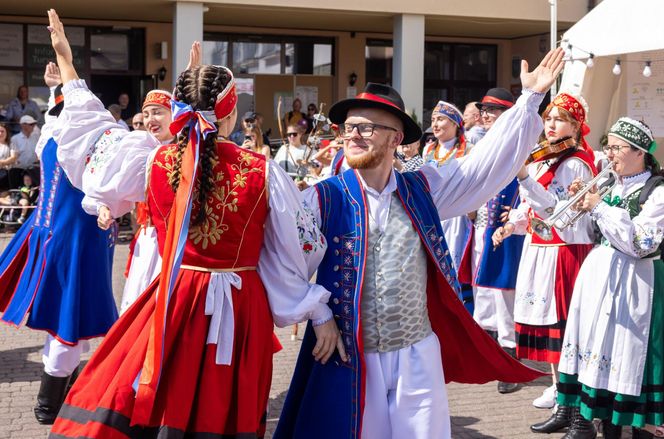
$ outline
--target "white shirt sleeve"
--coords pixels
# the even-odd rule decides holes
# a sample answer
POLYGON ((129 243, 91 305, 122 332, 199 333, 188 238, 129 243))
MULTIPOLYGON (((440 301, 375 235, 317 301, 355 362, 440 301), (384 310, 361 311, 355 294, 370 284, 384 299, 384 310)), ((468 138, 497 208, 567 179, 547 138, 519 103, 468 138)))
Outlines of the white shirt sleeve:
POLYGON ((310 319, 316 324, 332 319, 332 313, 327 304, 331 293, 323 287, 310 282, 311 278, 324 256, 327 246, 314 215, 289 176, 274 161, 268 161, 268 190, 269 212, 265 226, 264 241, 258 265, 258 272, 266 288, 269 302, 276 326, 282 327, 310 319))
POLYGON ((501 115, 484 137, 474 147, 472 153, 457 160, 450 161, 441 167, 425 165, 421 169, 428 181, 432 197, 442 219, 458 216, 477 209, 506 186, 514 177, 525 161, 543 128, 542 120, 537 112, 544 95, 540 93, 524 90, 522 95, 513 107, 501 115))
POLYGON ((95 205, 90 199, 109 207, 113 216, 117 217, 131 210, 134 202, 145 200, 145 190, 146 166, 150 153, 161 144, 155 138, 145 131, 129 132, 118 125, 96 96, 90 92, 83 80, 75 80, 67 83, 63 88, 65 103, 63 110, 57 120, 55 140, 58 144, 58 159, 72 184, 84 192, 87 199, 83 204, 87 212, 95 205))
POLYGON ((517 235, 526 235, 529 221, 529 213, 530 207, 526 201, 522 199, 519 205, 515 209, 510 210, 508 222, 513 224, 515 228, 513 233, 517 235))
MULTIPOLYGON (((532 208, 541 218, 546 219, 566 205, 569 198, 568 187, 577 177, 585 181, 592 179, 592 173, 589 167, 581 160, 575 158, 571 158, 564 161, 558 168, 552 181, 546 189, 530 176, 519 182, 521 187, 521 195, 525 198, 532 208)), ((592 243, 594 239, 592 221, 589 215, 583 215, 571 226, 563 229, 555 228, 558 234, 562 240, 569 244, 586 243, 592 243)), ((577 211, 569 210, 561 217, 562 221, 568 220, 577 215, 577 211)))
POLYGON ((664 187, 660 186, 655 188, 649 198, 645 202, 641 211, 637 216, 631 219, 627 210, 600 202, 591 213, 592 218, 596 221, 602 234, 611 244, 615 248, 625 254, 638 258, 645 257, 655 251, 664 238, 664 187))
POLYGON ((35 153, 40 160, 43 149, 50 138, 55 137, 55 130, 57 117, 49 115, 48 113, 55 105, 55 101, 54 92, 56 87, 50 87, 50 94, 48 102, 48 108, 44 116, 45 123, 42 127, 40 136, 38 140, 35 149, 35 153))

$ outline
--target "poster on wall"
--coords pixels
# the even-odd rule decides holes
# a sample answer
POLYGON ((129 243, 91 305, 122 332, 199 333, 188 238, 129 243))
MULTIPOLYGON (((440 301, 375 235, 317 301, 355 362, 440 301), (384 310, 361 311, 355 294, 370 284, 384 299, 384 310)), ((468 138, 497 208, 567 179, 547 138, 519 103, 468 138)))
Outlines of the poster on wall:
POLYGON ((0 66, 21 67, 23 66, 23 26, 19 24, 0 24, 0 66))
MULTIPOLYGON (((46 63, 50 61, 55 61, 55 54, 51 46, 50 35, 43 26, 35 25, 27 25, 27 67, 43 70, 46 63)), ((72 49, 74 66, 78 69, 83 69, 85 66, 85 28, 81 27, 67 27, 65 30, 72 49)))
POLYGON ((287 113, 292 110, 293 94, 292 92, 278 91, 274 93, 273 111, 273 115, 274 113, 276 119, 278 112, 278 106, 279 98, 283 99, 282 100, 281 114, 282 118, 287 113))
MULTIPOLYGON (((306 113, 307 108, 309 104, 314 104, 318 108, 320 103, 318 100, 318 87, 314 86, 295 86, 295 98, 299 98, 302 104, 301 112, 306 113)), ((287 107, 289 112, 293 107, 287 107)))
POLYGON ((655 137, 664 137, 664 63, 660 62, 651 63, 652 76, 648 77, 643 76, 645 61, 655 59, 660 60, 664 58, 664 50, 632 54, 627 56, 627 63, 622 63, 627 75, 626 99, 628 116, 635 119, 644 121, 651 129, 655 137))

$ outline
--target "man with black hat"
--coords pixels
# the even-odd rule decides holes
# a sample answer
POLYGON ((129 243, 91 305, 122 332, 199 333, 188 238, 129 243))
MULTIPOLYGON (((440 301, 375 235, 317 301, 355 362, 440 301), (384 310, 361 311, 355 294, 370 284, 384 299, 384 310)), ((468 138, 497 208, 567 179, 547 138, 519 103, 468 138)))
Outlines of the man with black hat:
POLYGON ((352 169, 323 181, 303 193, 329 244, 317 274, 317 282, 331 292, 330 306, 342 337, 338 353, 326 355, 318 363, 310 353, 316 343, 313 327, 326 322, 316 321, 308 326, 275 438, 374 438, 445 439, 451 436, 445 381, 482 383, 498 379, 525 382, 540 375, 510 358, 472 319, 455 293, 458 284, 439 220, 475 210, 514 177, 543 128, 537 107, 562 68, 562 50, 550 52, 535 70, 529 73, 526 61, 522 65, 523 96, 476 147, 479 153, 441 167, 425 166, 416 172, 395 173, 391 161, 398 145, 420 139, 421 129, 405 112, 400 95, 389 86, 369 83, 361 95, 333 104, 328 117, 340 125, 346 158, 352 169))
MULTIPOLYGON (((516 279, 523 243, 523 236, 514 235, 507 239, 498 247, 493 246, 491 238, 495 230, 504 224, 500 219, 508 207, 514 207, 519 203, 518 182, 514 177, 499 193, 478 209, 474 222, 472 270, 473 274, 474 317, 478 324, 490 334, 509 355, 516 358, 516 348, 514 314, 514 304, 516 279)), ((514 105, 514 99, 511 93, 503 88, 491 88, 477 105, 486 131, 494 132, 498 118, 514 105)), ((500 381, 497 386, 498 393, 510 393, 516 391, 518 387, 517 383, 500 381)), ((501 147, 509 150, 511 145, 505 143, 501 147)), ((537 139, 533 139, 531 146, 535 144, 537 139)))

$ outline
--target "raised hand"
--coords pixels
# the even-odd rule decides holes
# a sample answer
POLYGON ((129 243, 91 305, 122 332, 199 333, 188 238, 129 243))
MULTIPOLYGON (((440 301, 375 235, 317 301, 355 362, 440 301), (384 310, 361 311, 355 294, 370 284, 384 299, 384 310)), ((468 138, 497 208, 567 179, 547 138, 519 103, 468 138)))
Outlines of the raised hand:
POLYGON ((521 60, 521 73, 520 75, 522 87, 541 93, 546 93, 553 84, 564 67, 564 62, 563 60, 564 52, 561 47, 554 50, 549 51, 539 65, 531 72, 528 71, 529 67, 526 60, 521 60))
POLYGON ((48 29, 51 34, 51 38, 52 46, 58 57, 70 63, 73 63, 73 57, 70 45, 65 35, 64 28, 55 9, 50 9, 48 12, 49 24, 48 29))
POLYGON ((44 78, 45 84, 49 87, 54 87, 58 85, 62 82, 60 72, 60 70, 56 64, 52 62, 48 62, 45 69, 44 78))
POLYGON ((57 13, 53 8, 48 11, 49 24, 48 29, 51 35, 52 46, 56 54, 58 66, 60 70, 61 82, 64 84, 72 80, 79 79, 73 64, 73 57, 71 48, 64 31, 64 27, 57 13))
POLYGON ((186 70, 192 69, 201 65, 202 52, 201 47, 201 43, 198 41, 194 41, 190 50, 189 61, 186 70))

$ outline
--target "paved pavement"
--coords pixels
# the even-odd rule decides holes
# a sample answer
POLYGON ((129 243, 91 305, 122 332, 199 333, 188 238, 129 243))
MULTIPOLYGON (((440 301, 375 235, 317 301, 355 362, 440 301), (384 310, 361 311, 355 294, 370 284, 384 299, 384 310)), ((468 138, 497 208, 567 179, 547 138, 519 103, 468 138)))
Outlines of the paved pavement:
MULTIPOLYGON (((464 439, 485 439, 530 438, 555 439, 560 438, 562 434, 539 436, 530 432, 528 428, 531 422, 545 419, 550 413, 546 410, 539 410, 532 407, 531 402, 549 384, 545 378, 521 387, 517 392, 507 395, 497 394, 495 382, 484 385, 466 385, 452 384, 448 386, 453 438, 464 439)), ((32 410, 38 390, 42 368, 41 353, 45 335, 40 332, 0 325, 0 439, 43 438, 47 437, 48 427, 37 425, 32 410)), ((294 361, 299 349, 299 341, 290 341, 290 328, 276 330, 285 348, 275 356, 274 371, 268 422, 268 439, 275 428, 294 366, 294 361)), ((122 273, 129 248, 124 244, 117 247, 115 255, 114 291, 119 302, 124 280, 122 273)), ((0 248, 4 248, 8 238, 0 236, 0 248)), ((95 349, 99 342, 92 344, 95 349)))

